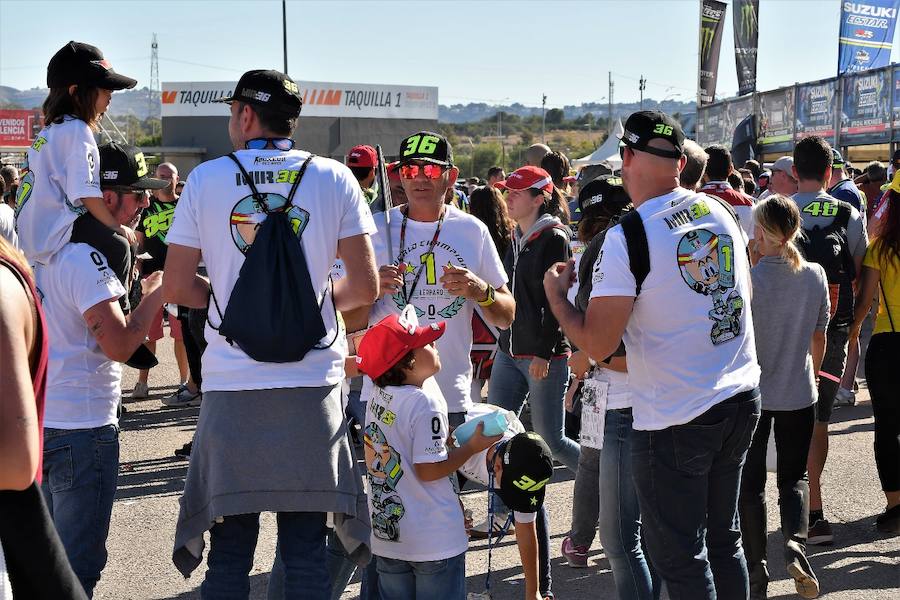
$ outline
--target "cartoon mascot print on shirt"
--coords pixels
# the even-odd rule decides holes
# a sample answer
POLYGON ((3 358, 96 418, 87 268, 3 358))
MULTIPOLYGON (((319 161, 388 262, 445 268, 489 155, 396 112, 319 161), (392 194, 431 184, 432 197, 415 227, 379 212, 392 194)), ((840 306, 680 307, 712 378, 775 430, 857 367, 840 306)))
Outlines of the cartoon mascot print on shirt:
POLYGON ((734 246, 731 236, 724 234, 717 235, 706 229, 696 229, 685 234, 678 243, 677 252, 677 260, 682 277, 689 287, 697 293, 712 297, 714 307, 707 313, 713 324, 710 334, 711 343, 719 345, 735 338, 741 333, 741 317, 744 305, 743 299, 734 288, 734 246))

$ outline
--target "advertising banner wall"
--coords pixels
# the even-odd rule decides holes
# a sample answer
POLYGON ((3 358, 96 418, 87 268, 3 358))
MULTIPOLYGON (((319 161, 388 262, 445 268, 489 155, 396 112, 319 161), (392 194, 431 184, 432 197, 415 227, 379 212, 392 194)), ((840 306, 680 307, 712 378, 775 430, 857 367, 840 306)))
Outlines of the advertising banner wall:
POLYGON ((742 98, 731 100, 726 103, 723 118, 723 132, 724 138, 722 142, 725 146, 731 148, 735 130, 742 120, 753 113, 753 96, 747 96, 742 98))
POLYGON ((41 115, 35 111, 24 110, 1 109, 0 114, 0 146, 16 146, 27 147, 31 145, 35 135, 41 126, 41 115))
MULTIPOLYGON (((423 119, 438 120, 438 87, 432 87, 297 81, 303 97, 303 108, 300 117, 340 117, 402 119, 423 119)), ((191 116, 229 116, 228 107, 214 101, 231 95, 236 82, 171 82, 162 84, 161 100, 162 104, 162 117, 191 116)))
POLYGON ((757 57, 758 51, 758 26, 759 0, 733 0, 733 24, 736 68, 739 87, 738 95, 750 94, 756 90, 757 57))
POLYGON ((697 140, 700 145, 704 147, 709 145, 722 143, 725 137, 724 128, 724 118, 725 104, 720 102, 703 107, 702 112, 703 116, 701 129, 699 121, 698 126, 697 140))
POLYGON ((842 1, 839 43, 838 74, 851 73, 887 66, 890 61, 891 51, 900 0, 863 0, 851 1, 842 1))
POLYGON ((836 128, 836 116, 835 111, 837 99, 837 79, 831 79, 817 82, 804 84, 797 86, 796 118, 795 129, 795 139, 799 140, 810 135, 817 135, 827 139, 832 143, 836 128))
POLYGON ((794 124, 794 86, 773 91, 759 94, 759 142, 763 153, 785 151, 792 149, 794 124))
POLYGON ((885 142, 890 139, 892 110, 892 68, 876 71, 871 71, 851 76, 845 76, 842 80, 842 92, 843 98, 841 116, 840 140, 842 145, 851 144, 871 144, 885 142))
POLYGON ((724 20, 727 4, 714 0, 702 0, 701 11, 699 44, 700 50, 699 77, 699 105, 710 104, 715 100, 715 96, 720 50, 724 26, 724 20))
POLYGON ((892 69, 893 73, 892 81, 893 81, 892 107, 893 117, 894 139, 900 139, 900 66, 896 66, 892 69))

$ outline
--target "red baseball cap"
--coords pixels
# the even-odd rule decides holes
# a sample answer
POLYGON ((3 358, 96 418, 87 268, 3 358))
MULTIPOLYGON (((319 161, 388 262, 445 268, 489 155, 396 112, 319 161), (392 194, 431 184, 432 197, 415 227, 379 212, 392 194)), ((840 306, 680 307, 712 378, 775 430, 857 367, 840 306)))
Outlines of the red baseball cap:
POLYGON ((393 314, 386 317, 366 332, 358 347, 356 360, 359 370, 374 379, 384 374, 409 352, 433 342, 443 335, 446 325, 443 321, 420 327, 402 320, 400 315, 393 314))
POLYGON ((347 156, 346 161, 347 166, 352 167, 362 167, 373 168, 377 163, 377 154, 373 147, 366 145, 357 145, 351 149, 347 156))
POLYGON ((400 181, 399 167, 399 161, 394 161, 386 165, 386 169, 388 176, 388 180, 393 180, 400 181))
POLYGON ((495 182, 494 186, 500 189, 522 190, 529 189, 538 189, 551 194, 553 190, 553 182, 551 177, 548 172, 541 168, 532 166, 523 166, 508 175, 505 181, 495 182))

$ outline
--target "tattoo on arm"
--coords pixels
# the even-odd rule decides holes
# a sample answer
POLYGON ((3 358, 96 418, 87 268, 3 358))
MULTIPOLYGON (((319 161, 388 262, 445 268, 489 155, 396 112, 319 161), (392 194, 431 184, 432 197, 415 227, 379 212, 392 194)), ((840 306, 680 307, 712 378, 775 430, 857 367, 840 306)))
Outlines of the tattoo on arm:
POLYGON ((103 318, 98 316, 91 316, 88 321, 89 328, 92 334, 98 342, 103 339, 105 333, 103 329, 103 318))

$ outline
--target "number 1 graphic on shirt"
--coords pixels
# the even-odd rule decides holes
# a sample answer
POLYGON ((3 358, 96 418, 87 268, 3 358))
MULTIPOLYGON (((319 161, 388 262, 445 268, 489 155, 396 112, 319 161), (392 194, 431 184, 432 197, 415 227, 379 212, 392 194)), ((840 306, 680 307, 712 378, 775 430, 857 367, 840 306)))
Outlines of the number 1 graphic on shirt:
POLYGON ((425 265, 426 273, 426 282, 430 285, 436 285, 437 281, 436 276, 434 254, 430 252, 421 255, 420 260, 421 264, 425 265))

